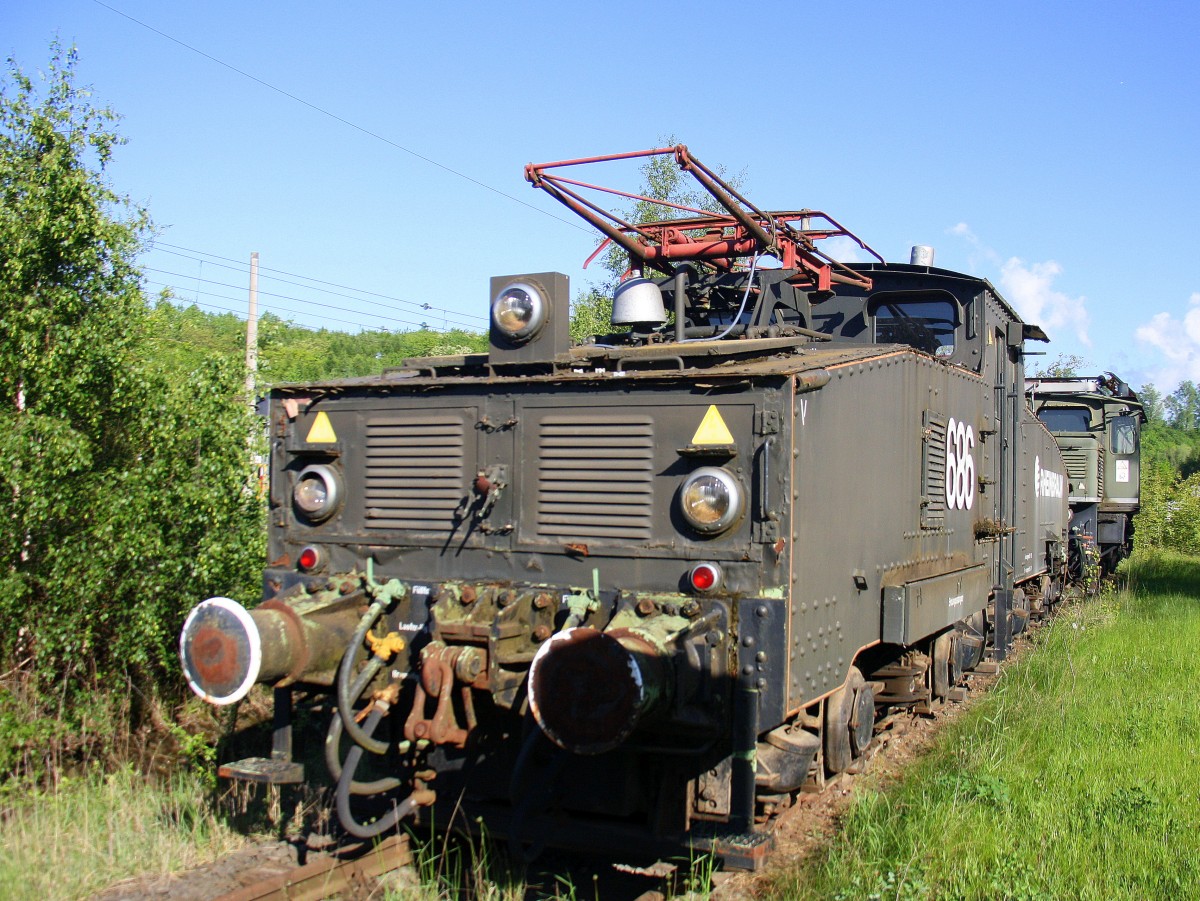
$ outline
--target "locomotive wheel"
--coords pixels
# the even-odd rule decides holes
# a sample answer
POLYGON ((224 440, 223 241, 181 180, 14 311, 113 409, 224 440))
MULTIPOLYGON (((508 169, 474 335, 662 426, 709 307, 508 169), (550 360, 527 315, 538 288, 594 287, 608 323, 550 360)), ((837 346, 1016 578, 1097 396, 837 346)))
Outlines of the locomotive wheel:
POLYGON ((1010 635, 1015 637, 1023 632, 1028 624, 1030 616, 1030 604, 1027 596, 1022 589, 1016 589, 1013 594, 1013 608, 1009 615, 1009 623, 1010 635))
POLYGON ((1045 585, 1044 592, 1044 602, 1049 611, 1053 611, 1061 603, 1065 580, 1061 573, 1053 578, 1048 576, 1044 578, 1045 585))
MULTIPOLYGON (((851 735, 851 722, 855 719, 856 701, 860 690, 866 687, 864 678, 856 667, 851 667, 845 682, 826 699, 823 729, 823 746, 826 769, 832 774, 839 774, 848 769, 855 755, 851 735)), ((871 698, 873 728, 873 692, 871 698)))
POLYGON ((1040 620, 1046 618, 1053 610, 1059 599, 1059 589, 1057 581, 1049 575, 1043 575, 1038 582, 1038 597, 1032 599, 1030 606, 1031 614, 1040 620))
POLYGON ((865 684, 857 689, 854 695, 853 712, 849 726, 851 748, 854 758, 862 757, 870 744, 874 734, 875 708, 874 691, 870 684, 865 684))
POLYGON ((958 680, 951 680, 952 637, 952 633, 946 632, 940 636, 934 641, 932 649, 931 682, 932 696, 939 700, 944 700, 948 696, 951 685, 958 680))

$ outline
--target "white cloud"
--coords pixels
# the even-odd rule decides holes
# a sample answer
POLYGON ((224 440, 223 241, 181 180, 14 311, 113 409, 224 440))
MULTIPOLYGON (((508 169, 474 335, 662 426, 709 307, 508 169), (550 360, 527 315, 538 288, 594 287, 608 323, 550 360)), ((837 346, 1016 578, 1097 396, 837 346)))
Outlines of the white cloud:
POLYGON ((1193 292, 1189 300, 1189 308, 1179 320, 1167 312, 1158 312, 1147 322, 1136 329, 1135 337, 1139 345, 1148 349, 1156 350, 1162 357, 1159 365, 1146 367, 1155 386, 1173 386, 1183 380, 1200 381, 1200 292, 1193 292))
POLYGON ((972 271, 979 269, 981 265, 990 265, 997 268, 1002 261, 999 255, 993 250, 985 245, 966 222, 960 222, 951 228, 946 230, 947 234, 962 239, 974 249, 968 258, 969 267, 972 271))
POLYGON ((1053 288, 1053 283, 1063 271, 1061 265, 1053 260, 1028 264, 1016 257, 1011 257, 1001 266, 1000 285, 1005 296, 1025 321, 1039 325, 1051 333, 1061 328, 1071 328, 1080 343, 1087 347, 1091 346, 1088 330, 1090 318, 1086 308, 1086 297, 1072 297, 1053 288))
POLYGON ((1088 331, 1090 320, 1084 296, 1073 297, 1053 287, 1055 281, 1063 272, 1062 266, 1055 260, 1027 263, 1017 257, 1004 258, 981 240, 966 222, 960 222, 947 230, 947 234, 962 239, 974 249, 969 259, 971 269, 999 269, 998 283, 1002 292, 1024 321, 1041 326, 1051 334, 1060 329, 1070 328, 1083 346, 1092 347, 1088 331))
POLYGON ((843 236, 829 238, 819 243, 818 248, 832 258, 841 262, 849 264, 867 262, 873 258, 866 254, 853 239, 843 236))

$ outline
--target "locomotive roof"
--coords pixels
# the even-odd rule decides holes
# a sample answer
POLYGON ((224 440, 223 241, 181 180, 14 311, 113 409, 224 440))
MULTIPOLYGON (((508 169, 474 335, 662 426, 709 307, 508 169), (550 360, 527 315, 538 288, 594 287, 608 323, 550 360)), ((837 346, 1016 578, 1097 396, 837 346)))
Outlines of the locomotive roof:
POLYGON ((959 282, 965 285, 975 286, 976 290, 989 292, 1005 313, 1015 322, 1022 322, 1024 329, 1025 337, 1045 342, 1050 340, 1042 328, 1034 323, 1028 323, 1004 297, 988 279, 952 270, 936 267, 893 262, 883 263, 855 263, 856 270, 866 275, 872 276, 878 289, 879 275, 884 274, 902 277, 906 275, 914 277, 931 276, 942 282, 959 282))
POLYGON ((707 341, 676 345, 658 345, 647 347, 603 347, 581 344, 555 359, 554 365, 534 374, 523 368, 507 371, 488 366, 487 354, 410 359, 402 366, 375 375, 276 386, 271 393, 281 396, 363 389, 387 390, 403 386, 510 384, 518 382, 561 383, 595 381, 649 381, 685 377, 689 384, 699 384, 709 379, 736 379, 782 377, 807 373, 817 374, 829 368, 902 354, 925 358, 929 355, 904 344, 882 344, 814 343, 802 338, 767 338, 736 341, 707 341))
POLYGON ((1026 392, 1050 400, 1093 399, 1106 401, 1111 400, 1121 400, 1142 406, 1140 399, 1128 384, 1112 373, 1108 372, 1095 376, 1041 377, 1026 379, 1026 392))

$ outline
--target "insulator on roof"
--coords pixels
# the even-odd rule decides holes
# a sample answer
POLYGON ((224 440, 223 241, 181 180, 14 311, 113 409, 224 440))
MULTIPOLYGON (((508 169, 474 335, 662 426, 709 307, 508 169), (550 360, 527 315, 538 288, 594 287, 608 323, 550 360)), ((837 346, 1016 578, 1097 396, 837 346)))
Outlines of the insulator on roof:
POLYGON ((633 278, 624 282, 617 288, 614 296, 611 320, 614 325, 633 325, 644 324, 661 325, 667 318, 660 289, 654 282, 643 278, 633 278))

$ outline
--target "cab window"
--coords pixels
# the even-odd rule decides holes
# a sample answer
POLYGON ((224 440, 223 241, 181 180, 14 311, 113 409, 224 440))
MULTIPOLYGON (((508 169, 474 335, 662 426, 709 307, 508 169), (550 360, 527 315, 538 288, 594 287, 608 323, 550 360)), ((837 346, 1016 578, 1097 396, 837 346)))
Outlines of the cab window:
POLYGON ((951 356, 955 348, 955 333, 958 323, 958 304, 953 300, 941 298, 913 298, 909 296, 881 297, 877 295, 870 304, 870 313, 874 319, 876 343, 900 343, 909 345, 935 356, 951 356))
POLYGON ((1091 414, 1089 409, 1074 407, 1044 407, 1037 413, 1038 417, 1052 433, 1064 433, 1085 432, 1089 430, 1091 414))
POLYGON ((1114 418, 1110 423, 1111 441, 1111 452, 1120 455, 1126 455, 1136 453, 1138 444, 1138 425, 1136 417, 1129 415, 1123 415, 1114 418))

